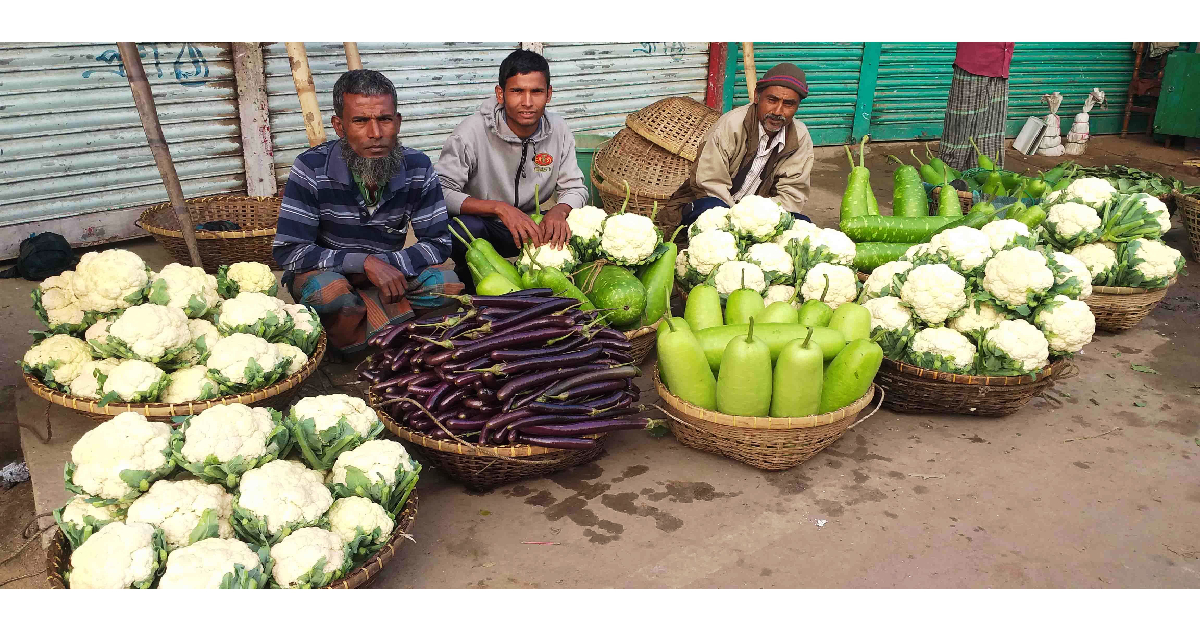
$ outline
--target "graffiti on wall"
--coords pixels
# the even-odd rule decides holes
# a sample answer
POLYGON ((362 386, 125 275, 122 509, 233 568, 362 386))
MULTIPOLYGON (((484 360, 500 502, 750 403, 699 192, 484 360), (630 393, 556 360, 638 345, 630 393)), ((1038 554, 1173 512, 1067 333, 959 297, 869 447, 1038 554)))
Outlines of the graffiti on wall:
POLYGON ((640 42, 640 45, 632 50, 636 53, 642 53, 647 55, 662 54, 670 56, 674 61, 681 61, 683 56, 686 52, 686 44, 682 42, 640 42))
MULTIPOLYGON (((169 70, 179 84, 188 87, 202 86, 207 83, 209 74, 208 62, 201 50, 190 43, 182 43, 173 62, 169 62, 169 70)), ((163 62, 158 43, 137 45, 139 54, 148 77, 156 76, 160 79, 164 77, 163 62)), ((82 73, 83 78, 88 78, 97 73, 111 73, 126 78, 125 67, 119 52, 114 49, 108 49, 95 56, 95 59, 111 66, 98 70, 87 70, 82 73)), ((170 60, 170 52, 167 52, 167 59, 170 60)))

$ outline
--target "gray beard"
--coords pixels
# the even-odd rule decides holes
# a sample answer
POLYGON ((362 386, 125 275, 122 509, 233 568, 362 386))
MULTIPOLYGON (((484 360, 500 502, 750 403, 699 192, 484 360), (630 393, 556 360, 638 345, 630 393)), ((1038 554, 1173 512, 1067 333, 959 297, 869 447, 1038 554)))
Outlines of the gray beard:
POLYGON ((366 187, 378 190, 385 187, 402 162, 403 147, 398 143, 388 155, 380 158, 368 158, 357 155, 348 143, 342 142, 342 156, 352 174, 362 181, 366 187))

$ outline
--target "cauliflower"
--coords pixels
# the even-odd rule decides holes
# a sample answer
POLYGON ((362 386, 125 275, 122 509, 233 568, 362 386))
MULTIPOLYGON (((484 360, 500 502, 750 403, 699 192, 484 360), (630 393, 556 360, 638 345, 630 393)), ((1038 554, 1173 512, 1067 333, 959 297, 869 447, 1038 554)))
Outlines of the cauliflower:
POLYGON ((570 211, 566 220, 571 233, 570 244, 574 246, 584 260, 589 262, 595 258, 599 246, 603 223, 608 215, 604 209, 588 205, 570 211))
POLYGON ((108 335, 108 331, 112 323, 116 320, 116 316, 110 316, 106 318, 100 318, 93 324, 87 328, 84 334, 84 340, 90 345, 92 354, 104 358, 109 358, 115 355, 110 354, 111 348, 105 345, 108 335))
POLYGON ((267 265, 257 262, 239 262, 232 265, 223 265, 219 267, 216 280, 218 291, 221 297, 231 299, 243 292, 253 292, 260 293, 273 297, 277 295, 278 286, 274 274, 267 265))
POLYGON ((88 361, 81 366, 79 375, 69 383, 69 393, 76 397, 92 399, 99 399, 102 395, 99 380, 99 375, 108 376, 113 369, 121 364, 124 360, 112 358, 88 361))
POLYGON ((36 343, 24 354, 20 364, 24 372, 35 375, 48 387, 66 392, 70 383, 80 375, 84 367, 92 358, 91 348, 86 342, 66 334, 54 334, 36 343))
POLYGON ((353 496, 335 500, 329 511, 330 528, 342 541, 350 546, 349 552, 356 561, 364 561, 381 548, 388 540, 394 528, 393 518, 379 505, 364 497, 353 496))
POLYGON ((577 260, 569 245, 557 248, 548 243, 538 247, 526 246, 522 251, 517 261, 519 269, 523 272, 539 269, 543 267, 554 267, 566 274, 570 273, 576 268, 577 260))
POLYGON ((70 557, 70 569, 67 580, 71 589, 99 589, 150 588, 163 564, 167 554, 162 530, 145 523, 130 524, 114 522, 89 537, 70 557))
POLYGON ((820 232, 821 228, 810 222, 797 220, 793 223, 792 227, 786 230, 773 240, 774 243, 786 248, 792 241, 796 241, 798 245, 806 239, 814 236, 820 232))
POLYGON ((989 245, 995 253, 1011 247, 1016 246, 1031 248, 1037 245, 1037 238, 1024 223, 1013 219, 1005 219, 990 222, 980 229, 989 238, 989 245))
POLYGON ((125 310, 108 328, 108 336, 99 343, 103 354, 135 359, 155 364, 172 365, 181 353, 194 345, 186 314, 177 307, 154 304, 141 304, 125 310))
POLYGON ((71 279, 71 287, 81 309, 97 313, 108 313, 142 303, 149 285, 150 271, 142 259, 132 252, 120 248, 98 252, 86 252, 81 258, 71 279))
POLYGON ((67 489, 77 494, 87 495, 86 500, 95 505, 116 505, 126 507, 150 487, 151 483, 171 473, 174 468, 170 445, 171 428, 168 423, 150 422, 137 412, 124 412, 85 433, 74 445, 64 474, 67 489))
POLYGON ((1138 238, 1122 245, 1118 251, 1119 265, 1115 286, 1138 288, 1160 288, 1168 286, 1171 280, 1183 269, 1185 262, 1180 252, 1164 244, 1160 241, 1138 238))
POLYGON ((823 262, 817 264, 808 271, 800 288, 800 292, 804 300, 817 299, 835 309, 843 303, 855 301, 858 293, 857 277, 851 268, 844 266, 823 262))
POLYGON ((233 505, 233 526, 240 539, 257 544, 275 545, 281 538, 298 529, 311 526, 320 527, 327 526, 326 512, 333 503, 333 496, 323 482, 323 474, 308 468, 299 462, 278 459, 243 473, 233 505))
POLYGON ((195 480, 175 481, 160 480, 154 483, 147 492, 134 501, 128 508, 126 523, 146 523, 162 529, 169 550, 185 547, 205 538, 233 538, 233 529, 230 521, 233 497, 220 486, 195 480))
POLYGON ((52 513, 59 528, 67 538, 73 550, 78 548, 93 534, 112 522, 118 522, 122 521, 121 511, 113 505, 99 506, 90 504, 83 495, 73 495, 69 502, 52 513))
POLYGON ((173 551, 167 556, 165 572, 160 580, 158 589, 257 589, 266 588, 269 580, 269 573, 264 567, 264 562, 270 563, 267 547, 257 553, 244 542, 235 539, 217 538, 206 538, 192 545, 173 551))
POLYGON ((1048 263, 1054 273, 1055 283, 1050 291, 1050 295, 1065 295, 1072 298, 1085 299, 1092 294, 1092 276, 1090 271, 1083 262, 1071 255, 1063 252, 1054 251, 1049 254, 1048 263))
POLYGON ((217 307, 221 301, 217 288, 216 278, 204 272, 203 268, 186 266, 178 263, 170 263, 162 268, 160 272, 151 274, 148 298, 151 303, 179 308, 190 318, 203 317, 208 311, 217 307))
POLYGON ((339 455, 375 438, 383 430, 383 425, 375 411, 361 399, 343 394, 331 394, 303 398, 291 407, 285 422, 304 459, 316 470, 329 470, 339 455))
POLYGON ((1046 337, 1032 324, 1024 320, 1005 320, 986 333, 980 348, 981 358, 981 374, 1014 376, 1036 372, 1047 364, 1049 349, 1046 337))
POLYGON ((980 301, 971 296, 961 315, 951 319, 946 323, 949 327, 962 333, 979 332, 989 330, 1008 318, 1004 313, 988 302, 980 301))
POLYGON ((342 452, 337 458, 326 480, 335 497, 362 496, 378 503, 390 514, 394 516, 404 504, 417 480, 421 467, 409 457, 402 445, 390 440, 372 440, 364 443, 353 450, 342 452))
POLYGON ((683 281, 687 274, 687 248, 678 251, 675 263, 675 275, 678 280, 683 281))
POLYGON ((294 325, 293 330, 280 340, 299 348, 306 355, 312 355, 316 350, 323 327, 315 310, 308 306, 297 304, 288 304, 283 307, 292 317, 294 325))
POLYGON ((1091 281, 1093 285, 1106 286, 1112 273, 1117 265, 1117 257, 1115 251, 1105 243, 1092 243, 1075 248, 1069 254, 1084 264, 1091 275, 1091 281))
POLYGON ((289 431, 283 424, 280 412, 266 408, 252 408, 239 403, 213 406, 187 419, 172 433, 171 446, 174 459, 180 466, 206 482, 222 484, 231 489, 237 486, 241 477, 248 471, 287 454, 290 448, 289 431))
POLYGON ((952 373, 967 374, 972 373, 976 354, 976 348, 969 338, 960 332, 948 327, 937 327, 920 330, 913 338, 906 356, 906 362, 923 368, 952 373))
POLYGON ((176 404, 213 399, 219 397, 219 385, 208 376, 208 368, 202 365, 195 365, 170 373, 171 380, 167 387, 163 390, 159 398, 159 402, 176 404))
POLYGON ((76 272, 68 270, 59 275, 45 279, 30 293, 34 303, 34 309, 39 318, 51 334, 77 334, 85 330, 95 322, 95 315, 85 312, 80 306, 72 288, 72 278, 76 272))
POLYGON ((872 339, 876 340, 884 350, 885 356, 897 361, 902 357, 915 332, 915 323, 910 310, 902 304, 899 298, 892 296, 871 298, 862 304, 871 314, 872 339))
POLYGON ((303 366, 308 362, 308 356, 300 349, 292 345, 284 343, 273 343, 280 355, 290 359, 290 363, 281 376, 288 377, 300 371, 303 366))
POLYGON ((701 233, 690 239, 689 243, 687 261, 687 280, 691 285, 702 284, 712 274, 717 267, 723 263, 736 260, 739 256, 739 252, 735 238, 732 233, 718 230, 713 230, 701 233))
POLYGON ((1043 225, 1046 236, 1059 249, 1066 250, 1099 240, 1100 236, 1101 218, 1093 208, 1079 203, 1067 202, 1051 206, 1043 225))
POLYGON ((734 291, 741 288, 749 288, 761 293, 766 290, 767 282, 763 270, 753 263, 741 261, 731 261, 720 264, 715 273, 710 276, 708 283, 716 288, 722 298, 726 298, 734 291))
POLYGON ((157 402, 162 392, 171 383, 171 376, 155 365, 141 360, 130 359, 121 362, 102 378, 98 377, 101 389, 101 399, 99 403, 102 407, 114 401, 131 402, 157 402))
POLYGON ((282 300, 263 293, 251 292, 242 292, 235 297, 222 302, 215 324, 223 336, 239 333, 252 334, 268 341, 274 341, 287 336, 294 327, 293 318, 282 300))
POLYGON ((1171 223, 1170 212, 1166 204, 1157 198, 1151 195, 1140 192, 1137 196, 1144 204, 1147 213, 1154 218, 1159 227, 1159 236, 1164 235, 1171 229, 1171 223))
POLYGON ((1054 284, 1055 278, 1045 256, 1038 252, 1023 248, 1012 248, 999 253, 986 264, 982 288, 1002 306, 1009 308, 1023 316, 1029 316, 1031 308, 1037 305, 1046 293, 1054 284))
POLYGON ((981 268, 993 254, 989 236, 980 230, 964 225, 936 234, 929 243, 940 250, 945 251, 951 268, 963 274, 968 274, 981 268))
POLYGON ((259 337, 244 333, 235 333, 227 337, 221 337, 212 348, 210 355, 205 364, 209 371, 209 376, 220 385, 222 394, 240 393, 262 388, 276 382, 287 368, 290 358, 282 356, 274 345, 259 337))
POLYGON ((776 302, 793 303, 797 292, 795 287, 791 285, 772 285, 767 288, 764 302, 766 306, 776 302))
POLYGON ((270 555, 275 564, 272 573, 273 583, 281 588, 321 588, 342 577, 352 566, 353 559, 349 547, 336 533, 314 526, 296 530, 270 549, 270 555))
POLYGON ((884 297, 892 294, 894 277, 908 271, 913 268, 913 263, 903 260, 898 260, 883 264, 873 270, 864 284, 863 295, 861 299, 865 300, 878 297, 884 297))
POLYGON ((743 240, 756 243, 769 241, 792 226, 795 220, 794 216, 771 199, 753 195, 747 195, 731 207, 728 212, 731 231, 743 240))
POLYGON ((797 263, 797 275, 805 273, 818 263, 823 262, 847 266, 852 265, 856 252, 856 247, 853 241, 843 233, 834 229, 824 228, 812 235, 806 241, 792 245, 792 251, 798 258, 797 263))
POLYGON ((791 284, 794 280, 793 258, 779 245, 770 242, 751 245, 742 260, 754 263, 764 272, 767 284, 791 284))
POLYGON ((946 264, 929 264, 915 267, 897 278, 900 285, 899 296, 903 304, 911 309, 919 320, 929 326, 937 326, 943 324, 946 320, 957 316, 967 304, 966 279, 946 264))
POLYGON ((1055 203, 1068 199, 1077 200, 1082 204, 1097 207, 1105 203, 1117 193, 1116 189, 1105 179, 1097 178, 1080 178, 1070 183, 1066 188, 1051 195, 1049 201, 1055 203))
POLYGON ((663 242, 663 237, 650 218, 636 214, 623 213, 608 216, 603 222, 600 241, 600 252, 603 257, 616 264, 626 266, 637 266, 647 264, 660 257, 666 247, 659 249, 663 242))
POLYGON ((1034 323, 1043 333, 1047 339, 1050 352, 1057 355, 1071 354, 1079 351, 1090 342, 1095 331, 1095 318, 1087 304, 1079 300, 1075 300, 1063 295, 1059 295, 1038 309, 1034 318, 1034 323))
POLYGON ((689 239, 703 232, 715 230, 726 231, 732 231, 732 227, 730 221, 730 208, 719 206, 704 211, 688 229, 688 235, 689 239))
POLYGON ((215 325, 204 319, 188 319, 188 327, 192 342, 176 357, 175 362, 183 367, 202 365, 207 361, 212 349, 222 336, 215 325))
POLYGON ((947 251, 940 249, 931 243, 920 243, 907 249, 905 253, 899 260, 909 262, 915 266, 925 265, 944 264, 948 265, 950 259, 947 251))

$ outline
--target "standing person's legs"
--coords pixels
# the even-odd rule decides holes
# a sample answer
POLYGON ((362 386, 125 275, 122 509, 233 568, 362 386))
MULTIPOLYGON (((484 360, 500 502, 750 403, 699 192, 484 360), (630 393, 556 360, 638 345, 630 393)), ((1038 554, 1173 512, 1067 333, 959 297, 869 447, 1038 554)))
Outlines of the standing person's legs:
MULTIPOLYGON (((490 242, 500 255, 506 257, 518 256, 520 252, 514 243, 510 232, 499 219, 469 215, 459 215, 455 217, 467 226, 470 236, 461 234, 462 228, 455 219, 450 221, 450 227, 468 241, 473 238, 482 238, 490 242)), ((475 287, 466 262, 466 245, 452 235, 452 252, 451 256, 458 279, 463 285, 463 293, 470 294, 475 293, 475 287)))
POLYGON ((1004 142, 1007 118, 1008 90, 1008 80, 1003 78, 986 77, 987 108, 980 115, 976 138, 981 150, 991 157, 998 168, 1003 168, 1005 160, 1005 146, 1004 142))
POLYGON ((972 74, 955 66, 944 120, 943 131, 939 145, 939 158, 952 168, 962 171, 977 166, 976 153, 970 142, 970 137, 975 137, 978 144, 983 121, 991 104, 991 95, 988 89, 988 78, 972 74))

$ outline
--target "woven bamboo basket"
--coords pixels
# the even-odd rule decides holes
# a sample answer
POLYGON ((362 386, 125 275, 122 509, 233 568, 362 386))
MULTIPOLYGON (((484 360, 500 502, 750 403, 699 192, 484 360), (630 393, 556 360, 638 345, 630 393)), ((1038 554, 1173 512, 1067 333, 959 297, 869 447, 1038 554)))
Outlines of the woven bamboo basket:
POLYGON ((149 420, 171 422, 173 417, 195 415, 211 407, 224 404, 239 403, 251 406, 265 406, 283 410, 290 399, 289 391, 299 386, 315 371, 322 359, 326 349, 326 333, 322 331, 317 347, 300 371, 265 388, 242 394, 224 396, 214 399, 175 404, 165 403, 112 403, 100 407, 97 400, 78 397, 49 388, 32 375, 24 374, 26 384, 38 396, 54 404, 65 407, 100 423, 127 411, 139 412, 149 420))
POLYGON ((629 339, 633 347, 631 353, 633 361, 635 365, 641 365, 654 349, 656 345, 656 332, 659 322, 656 322, 652 325, 646 326, 633 330, 625 332, 625 336, 629 339))
POLYGON ((690 176, 692 164, 689 160, 669 152, 625 127, 619 131, 595 156, 593 163, 593 180, 597 185, 606 184, 612 189, 619 189, 623 192, 623 182, 628 182, 632 194, 662 201, 673 197, 690 176))
MULTIPOLYGON (((366 588, 373 582, 385 565, 393 559, 398 548, 404 540, 410 538, 409 533, 415 521, 418 507, 417 491, 414 489, 410 494, 403 509, 397 516, 395 527, 389 539, 382 548, 342 578, 323 588, 332 589, 347 589, 366 588)), ((69 569, 71 551, 69 542, 60 530, 56 530, 52 538, 47 557, 47 582, 50 589, 69 589, 64 576, 69 569)))
POLYGON ((697 160, 699 147, 712 127, 720 117, 720 113, 693 99, 686 97, 669 97, 656 102, 627 116, 626 125, 642 137, 665 149, 690 161, 697 160))
POLYGON ((1192 251, 1192 259, 1200 262, 1200 197, 1186 196, 1174 191, 1171 196, 1176 206, 1181 212, 1181 218, 1187 232, 1192 251))
MULTIPOLYGON (((972 191, 962 191, 956 190, 962 210, 964 215, 969 213, 974 204, 972 191)), ((933 202, 930 207, 930 215, 937 215, 937 207, 936 202, 939 198, 940 191, 941 187, 939 186, 932 189, 931 194, 933 202)))
POLYGON ((412 451, 453 479, 473 490, 487 490, 524 479, 539 477, 562 471, 597 459, 604 453, 603 442, 607 435, 588 436, 597 438, 597 445, 587 449, 557 449, 523 445, 505 447, 466 445, 451 440, 437 440, 402 426, 382 409, 377 398, 372 395, 368 399, 387 429, 409 445, 412 451))
POLYGON ((1004 416, 1014 413, 1053 384, 1054 380, 1072 375, 1074 368, 1065 360, 1055 361, 1036 375, 1027 375, 1016 377, 962 375, 925 369, 885 358, 875 378, 875 384, 887 391, 884 406, 894 411, 904 413, 933 413, 984 416, 1004 416))
POLYGON ((1146 289, 1122 287, 1093 286, 1091 295, 1084 299, 1095 317, 1097 329, 1110 332, 1121 332, 1137 326, 1142 320, 1151 313, 1161 300, 1165 298, 1168 288, 1177 281, 1173 277, 1167 287, 1156 289, 1146 289))
MULTIPOLYGON (((219 195, 184 200, 192 220, 197 224, 210 221, 225 220, 232 221, 244 229, 233 231, 217 231, 195 230, 195 236, 204 271, 215 274, 220 266, 244 261, 259 262, 280 270, 271 253, 281 202, 280 197, 253 197, 230 195, 219 195)), ((148 232, 181 264, 190 265, 191 261, 178 220, 169 202, 150 207, 142 213, 136 224, 148 232)))
POLYGON ((612 187, 609 182, 597 181, 595 167, 593 166, 593 180, 603 208, 610 214, 618 213, 624 205, 627 212, 654 218, 654 224, 664 233, 664 239, 668 239, 682 220, 683 207, 695 198, 687 186, 682 187, 676 196, 666 200, 658 200, 630 195, 626 204, 626 196, 622 186, 612 187))
POLYGON ((785 470, 800 464, 839 439, 848 429, 856 424, 861 411, 867 407, 877 389, 873 384, 868 392, 850 405, 826 414, 794 418, 779 418, 734 416, 697 407, 672 394, 662 382, 656 368, 654 378, 657 393, 670 410, 666 412, 672 432, 681 443, 692 448, 725 456, 764 470, 785 470))

